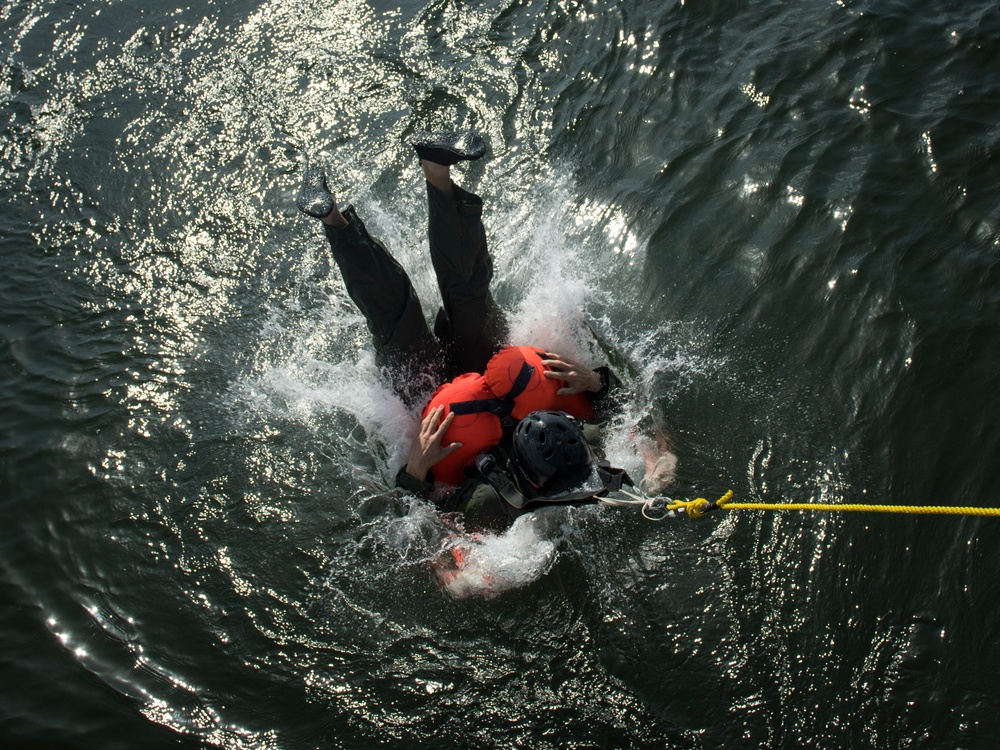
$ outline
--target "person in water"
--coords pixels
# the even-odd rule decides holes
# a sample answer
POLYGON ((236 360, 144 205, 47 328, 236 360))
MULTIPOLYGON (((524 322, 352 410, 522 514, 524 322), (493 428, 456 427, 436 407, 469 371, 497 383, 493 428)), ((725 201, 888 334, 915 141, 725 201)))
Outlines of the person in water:
POLYGON ((506 320, 489 291, 494 270, 482 221, 483 199, 454 184, 451 166, 484 157, 485 142, 474 132, 421 133, 412 141, 426 178, 430 255, 443 301, 431 334, 409 277, 380 241, 370 235, 353 205, 341 212, 321 168, 307 169, 296 204, 302 212, 321 221, 350 297, 362 312, 374 340, 377 359, 395 389, 408 404, 431 378, 449 377, 424 411, 418 434, 397 477, 397 486, 434 502, 443 512, 461 511, 470 530, 503 530, 519 515, 548 503, 594 503, 599 495, 632 480, 596 458, 601 422, 613 408, 618 381, 606 366, 591 370, 570 358, 525 347, 503 347, 507 336, 506 320), (477 423, 468 446, 458 440, 445 440, 456 419, 477 423), (435 473, 456 488, 445 493, 435 492, 435 473), (483 439, 484 426, 493 432, 483 439))

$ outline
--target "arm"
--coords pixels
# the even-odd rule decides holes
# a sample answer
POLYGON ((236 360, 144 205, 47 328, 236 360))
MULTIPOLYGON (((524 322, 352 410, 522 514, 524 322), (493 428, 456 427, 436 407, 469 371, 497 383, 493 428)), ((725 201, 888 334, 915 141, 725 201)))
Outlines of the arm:
POLYGON ((547 359, 541 360, 544 366, 551 369, 545 371, 545 377, 564 382, 565 386, 557 391, 559 395, 571 395, 579 393, 586 393, 594 408, 596 421, 604 421, 622 408, 623 401, 620 381, 608 367, 604 366, 591 370, 572 359, 548 352, 547 359))
MULTIPOLYGON (((570 395, 587 391, 600 418, 605 419, 622 406, 616 392, 622 385, 608 368, 602 367, 592 370, 569 358, 548 352, 542 364, 550 370, 543 373, 546 377, 564 382, 565 386, 558 391, 558 395, 570 395)), ((663 490, 672 483, 676 472, 677 459, 671 450, 662 430, 651 424, 651 432, 634 430, 631 436, 634 448, 643 461, 646 469, 640 487, 643 491, 652 494, 663 490)))

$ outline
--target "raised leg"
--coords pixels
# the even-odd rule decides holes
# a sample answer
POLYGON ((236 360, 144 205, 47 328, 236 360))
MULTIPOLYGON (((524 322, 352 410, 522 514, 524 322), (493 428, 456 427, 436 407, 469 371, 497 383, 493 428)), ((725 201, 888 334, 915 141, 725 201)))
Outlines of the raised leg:
POLYGON ((428 328, 416 293, 406 273, 381 242, 372 236, 352 206, 341 212, 332 193, 327 189, 325 177, 319 170, 309 170, 305 176, 298 202, 299 208, 309 215, 320 218, 349 295, 364 316, 372 336, 379 361, 386 369, 394 388, 405 398, 413 387, 425 388, 426 384, 418 381, 439 363, 439 348, 428 328))
POLYGON ((429 217, 428 231, 431 257, 444 304, 444 315, 439 314, 435 332, 444 345, 449 363, 460 372, 482 372, 491 356, 506 342, 507 328, 503 313, 496 304, 490 291, 493 269, 482 219, 483 202, 480 197, 455 185, 450 174, 451 165, 460 161, 480 158, 486 152, 482 140, 474 133, 424 134, 415 144, 427 182, 429 217))

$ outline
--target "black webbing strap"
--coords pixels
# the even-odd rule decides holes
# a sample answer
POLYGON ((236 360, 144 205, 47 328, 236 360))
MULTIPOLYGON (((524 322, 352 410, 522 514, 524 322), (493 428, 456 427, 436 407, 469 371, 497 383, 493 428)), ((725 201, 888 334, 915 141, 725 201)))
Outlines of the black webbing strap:
POLYGON ((485 399, 480 399, 449 404, 449 410, 456 415, 463 415, 483 413, 491 413, 502 419, 510 416, 514 406, 514 399, 524 391, 535 372, 535 368, 526 362, 524 362, 508 393, 501 398, 485 399))
POLYGON ((618 491, 624 482, 632 485, 631 480, 624 470, 613 468, 608 465, 598 466, 598 474, 603 486, 597 489, 586 489, 554 496, 539 495, 529 498, 520 492, 504 471, 501 470, 495 457, 487 452, 478 456, 475 462, 476 467, 487 481, 509 506, 520 510, 530 503, 553 504, 571 503, 585 501, 596 502, 611 491, 618 491))
POLYGON ((634 482, 624 469, 616 468, 612 467, 607 461, 601 460, 597 462, 597 472, 604 486, 606 492, 620 491, 623 485, 634 486, 634 482))
POLYGON ((529 501, 514 485, 509 478, 499 467, 496 458, 488 453, 485 453, 476 458, 475 465, 487 481, 509 506, 521 510, 529 501))

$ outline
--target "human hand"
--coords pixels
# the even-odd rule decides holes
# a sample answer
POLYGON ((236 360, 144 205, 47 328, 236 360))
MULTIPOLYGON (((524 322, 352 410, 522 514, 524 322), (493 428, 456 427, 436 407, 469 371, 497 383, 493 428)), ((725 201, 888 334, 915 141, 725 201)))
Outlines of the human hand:
POLYGON ((667 453, 652 461, 647 457, 645 474, 639 485, 639 490, 648 496, 661 494, 668 486, 672 484, 676 476, 677 458, 673 453, 667 453))
POLYGON ((676 455, 671 451, 669 443, 664 434, 654 430, 653 434, 633 433, 631 437, 635 450, 642 459, 645 466, 644 476, 639 483, 639 490, 649 497, 660 494, 675 480, 678 460, 676 455))
POLYGON ((542 364, 548 369, 543 373, 545 377, 558 380, 567 384, 556 392, 559 396, 567 396, 589 391, 596 393, 601 390, 601 379, 599 374, 571 359, 551 352, 546 352, 547 359, 542 359, 542 364))
POLYGON ((420 481, 425 481, 427 474, 431 467, 462 446, 461 442, 453 442, 446 446, 442 445, 441 439, 455 417, 455 413, 450 413, 441 421, 441 415, 444 409, 444 405, 439 405, 430 411, 421 423, 417 438, 411 446, 406 466, 404 468, 405 472, 420 481))

